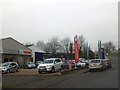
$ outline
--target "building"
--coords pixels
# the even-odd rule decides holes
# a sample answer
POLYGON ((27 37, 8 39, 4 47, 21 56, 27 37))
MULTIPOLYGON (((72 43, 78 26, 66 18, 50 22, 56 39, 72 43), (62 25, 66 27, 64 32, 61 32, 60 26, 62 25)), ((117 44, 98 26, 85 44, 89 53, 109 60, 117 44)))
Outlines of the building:
POLYGON ((35 45, 30 46, 28 47, 32 50, 32 54, 33 62, 39 61, 43 61, 44 57, 45 59, 46 52, 42 50, 41 50, 35 45))
POLYGON ((1 47, 0 48, 0 52, 2 55, 2 62, 15 61, 19 63, 21 67, 22 67, 25 62, 33 60, 31 58, 32 53, 31 49, 30 49, 27 47, 26 47, 22 44, 16 40, 11 37, 9 37, 7 38, 1 39, 0 42, 1 47))

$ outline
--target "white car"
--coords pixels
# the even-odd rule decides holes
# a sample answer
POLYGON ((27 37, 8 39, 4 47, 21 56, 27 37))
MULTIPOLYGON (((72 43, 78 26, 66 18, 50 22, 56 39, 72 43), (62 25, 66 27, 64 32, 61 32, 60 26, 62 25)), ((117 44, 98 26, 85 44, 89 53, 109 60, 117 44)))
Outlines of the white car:
POLYGON ((77 67, 86 67, 86 63, 79 60, 77 64, 76 63, 77 67))
POLYGON ((89 60, 87 60, 84 58, 79 58, 79 59, 82 63, 86 63, 86 66, 90 65, 89 64, 89 60))
POLYGON ((61 59, 59 58, 48 58, 50 59, 45 59, 43 62, 43 64, 41 64, 37 67, 38 69, 38 73, 47 72, 55 72, 55 71, 63 69, 63 63, 61 59))

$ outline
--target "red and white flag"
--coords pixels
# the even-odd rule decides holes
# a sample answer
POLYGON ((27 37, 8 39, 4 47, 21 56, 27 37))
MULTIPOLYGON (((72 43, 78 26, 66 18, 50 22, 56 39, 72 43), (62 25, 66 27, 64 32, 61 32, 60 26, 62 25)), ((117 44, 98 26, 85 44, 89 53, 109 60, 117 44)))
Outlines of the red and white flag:
POLYGON ((79 50, 78 41, 77 34, 74 38, 74 54, 75 62, 77 63, 79 60, 79 50))

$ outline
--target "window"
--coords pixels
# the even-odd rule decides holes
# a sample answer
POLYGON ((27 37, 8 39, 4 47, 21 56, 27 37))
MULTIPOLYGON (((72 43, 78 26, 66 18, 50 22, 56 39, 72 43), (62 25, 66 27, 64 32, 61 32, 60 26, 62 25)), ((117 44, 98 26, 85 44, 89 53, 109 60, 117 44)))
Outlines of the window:
POLYGON ((42 63, 53 63, 53 60, 46 60, 42 63))
POLYGON ((4 62, 8 62, 8 58, 4 58, 4 62))
POLYGON ((54 60, 58 63, 59 62, 61 62, 61 60, 59 59, 54 60))
POLYGON ((92 60, 91 63, 100 63, 100 60, 92 60))
POLYGON ((13 66, 17 65, 15 63, 11 63, 12 67, 13 66))

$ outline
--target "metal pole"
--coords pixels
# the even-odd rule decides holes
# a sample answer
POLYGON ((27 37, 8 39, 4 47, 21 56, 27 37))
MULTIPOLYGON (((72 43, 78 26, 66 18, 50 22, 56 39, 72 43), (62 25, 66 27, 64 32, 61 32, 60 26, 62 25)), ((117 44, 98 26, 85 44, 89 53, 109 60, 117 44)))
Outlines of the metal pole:
POLYGON ((100 42, 100 59, 102 59, 102 55, 101 44, 101 40, 100 42))
POLYGON ((87 42, 87 61, 89 58, 89 47, 87 42))

